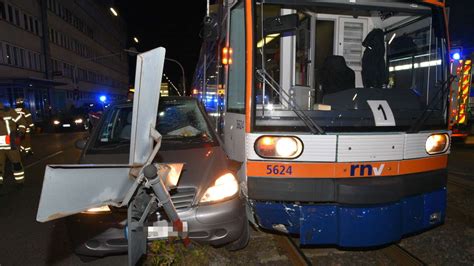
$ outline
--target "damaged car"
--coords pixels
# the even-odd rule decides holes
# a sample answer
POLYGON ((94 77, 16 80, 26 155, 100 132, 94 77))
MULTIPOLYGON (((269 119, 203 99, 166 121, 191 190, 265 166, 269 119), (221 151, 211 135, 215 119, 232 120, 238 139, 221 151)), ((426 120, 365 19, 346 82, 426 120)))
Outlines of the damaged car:
MULTIPOLYGON (((214 132, 202 106, 196 99, 187 97, 161 97, 159 105, 156 128, 162 136, 161 148, 154 162, 166 163, 183 162, 185 165, 177 187, 170 192, 172 200, 180 218, 188 224, 188 235, 191 240, 214 246, 225 246, 230 250, 242 249, 247 245, 249 238, 249 226, 246 216, 244 200, 240 194, 239 182, 236 176, 236 163, 228 158, 223 149, 220 139, 214 132)), ((110 206, 102 206, 67 218, 68 230, 77 255, 84 260, 127 252, 126 226, 127 208, 117 208, 110 206)), ((129 159, 132 115, 132 102, 123 102, 111 106, 103 116, 98 125, 87 140, 79 140, 75 146, 83 150, 79 164, 127 164, 129 159)))

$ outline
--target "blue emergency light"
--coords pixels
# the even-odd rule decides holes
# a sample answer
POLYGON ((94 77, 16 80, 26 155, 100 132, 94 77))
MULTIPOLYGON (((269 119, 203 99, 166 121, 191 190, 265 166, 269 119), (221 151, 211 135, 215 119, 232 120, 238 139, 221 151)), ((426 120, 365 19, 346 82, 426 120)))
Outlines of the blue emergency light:
POLYGON ((104 95, 103 95, 99 97, 99 99, 101 102, 105 102, 107 99, 108 98, 104 95))
POLYGON ((452 59, 455 60, 460 60, 461 58, 461 54, 458 52, 456 52, 452 54, 452 59))

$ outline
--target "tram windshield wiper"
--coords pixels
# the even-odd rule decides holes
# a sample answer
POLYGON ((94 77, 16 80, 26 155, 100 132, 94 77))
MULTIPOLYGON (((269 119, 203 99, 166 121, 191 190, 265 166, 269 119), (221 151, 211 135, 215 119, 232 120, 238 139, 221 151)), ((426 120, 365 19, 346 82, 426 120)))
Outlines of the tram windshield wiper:
POLYGON ((301 120, 308 128, 313 134, 325 134, 325 131, 310 118, 295 102, 290 102, 290 95, 284 91, 278 83, 263 69, 258 69, 256 72, 262 79, 265 83, 269 85, 275 93, 277 93, 280 97, 291 109, 301 120))

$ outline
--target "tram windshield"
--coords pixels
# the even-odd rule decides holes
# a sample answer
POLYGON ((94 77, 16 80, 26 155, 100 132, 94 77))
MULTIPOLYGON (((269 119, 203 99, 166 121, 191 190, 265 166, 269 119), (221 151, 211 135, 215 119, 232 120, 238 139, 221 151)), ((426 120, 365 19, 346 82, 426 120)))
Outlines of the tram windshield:
POLYGON ((414 127, 421 129, 437 129, 445 127, 447 123, 448 82, 447 78, 445 26, 442 11, 425 5, 393 1, 365 1, 356 5, 343 1, 293 1, 269 0, 256 3, 254 10, 255 62, 254 108, 255 112, 254 127, 256 131, 307 131, 316 125, 320 132, 363 131, 407 131, 414 127))

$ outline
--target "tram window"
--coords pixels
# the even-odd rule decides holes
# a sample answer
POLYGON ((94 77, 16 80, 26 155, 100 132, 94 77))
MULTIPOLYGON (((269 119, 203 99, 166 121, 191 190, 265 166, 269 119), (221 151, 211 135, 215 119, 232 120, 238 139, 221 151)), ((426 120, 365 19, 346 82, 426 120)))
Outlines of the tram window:
POLYGON ((311 47, 311 43, 310 39, 311 35, 311 21, 310 16, 303 13, 299 13, 300 19, 300 24, 296 32, 296 47, 295 80, 295 85, 310 86, 309 73, 309 65, 311 62, 311 55, 310 51, 311 47))
POLYGON ((232 10, 231 17, 231 25, 230 44, 233 50, 233 63, 229 67, 228 90, 228 96, 227 111, 234 113, 245 113, 245 80, 241 77, 245 77, 245 49, 244 12, 243 5, 240 5, 232 10))

